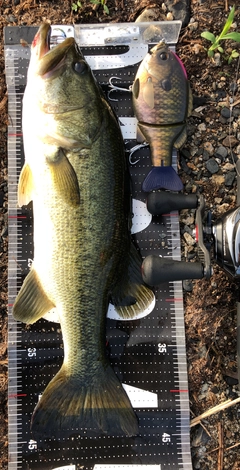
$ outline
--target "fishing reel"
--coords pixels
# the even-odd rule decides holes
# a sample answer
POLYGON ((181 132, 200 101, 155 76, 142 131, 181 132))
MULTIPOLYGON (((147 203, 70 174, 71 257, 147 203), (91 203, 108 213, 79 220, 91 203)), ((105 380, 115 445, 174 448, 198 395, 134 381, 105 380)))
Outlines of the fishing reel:
POLYGON ((212 269, 211 260, 212 254, 216 263, 231 277, 236 280, 240 280, 240 206, 227 212, 213 224, 210 210, 205 218, 205 202, 203 196, 187 195, 165 191, 157 191, 149 194, 147 198, 147 209, 153 215, 162 215, 170 212, 174 210, 191 209, 196 209, 195 226, 195 237, 198 249, 197 252, 199 261, 193 262, 177 261, 155 255, 150 255, 145 258, 142 265, 142 276, 145 283, 151 286, 156 286, 161 283, 178 280, 210 278, 212 274, 212 269))
MULTIPOLYGON (((189 209, 196 209, 195 226, 195 236, 197 244, 199 261, 195 262, 189 262, 172 260, 154 255, 150 255, 145 258, 142 265, 142 276, 145 283, 151 286, 156 286, 161 283, 178 280, 210 278, 212 274, 211 257, 211 252, 216 263, 234 280, 240 281, 240 179, 239 164, 236 172, 238 176, 237 181, 237 207, 228 211, 213 224, 210 210, 205 218, 205 202, 202 194, 199 198, 195 195, 186 195, 164 191, 158 191, 150 193, 147 198, 147 209, 153 215, 160 215, 168 213, 174 210, 189 209)), ((239 396, 240 394, 240 303, 238 300, 237 305, 237 350, 238 378, 239 396)))

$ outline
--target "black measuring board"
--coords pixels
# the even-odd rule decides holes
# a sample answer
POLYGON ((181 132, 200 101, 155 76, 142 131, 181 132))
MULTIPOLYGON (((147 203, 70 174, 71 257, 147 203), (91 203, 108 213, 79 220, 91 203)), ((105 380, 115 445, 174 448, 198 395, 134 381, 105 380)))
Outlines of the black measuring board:
MULTIPOLYGON (((80 436, 76 433, 65 439, 43 439, 36 442, 31 435, 30 422, 33 410, 42 392, 61 366, 63 358, 63 349, 60 323, 45 318, 32 325, 26 325, 15 321, 12 316, 13 303, 34 258, 33 235, 33 213, 31 204, 22 208, 17 207, 17 184, 24 157, 21 124, 22 99, 26 83, 26 77, 30 54, 29 48, 21 45, 20 39, 31 42, 37 28, 11 27, 5 29, 5 56, 9 103, 8 149, 9 181, 9 470, 98 470, 113 469, 134 470, 191 469, 189 426, 189 409, 182 288, 181 281, 165 283, 155 290, 155 304, 150 312, 132 321, 121 321, 110 309, 106 321, 106 345, 113 369, 123 384, 139 420, 140 435, 136 437, 80 436)), ((133 82, 137 67, 149 49, 157 40, 156 29, 173 47, 177 40, 181 24, 177 22, 156 22, 154 26, 153 40, 149 42, 149 34, 143 36, 152 24, 143 23, 138 27, 135 23, 108 25, 84 25, 55 27, 67 30, 67 34, 74 35, 104 92, 119 119, 127 152, 136 145, 136 121, 133 115, 131 95, 128 89, 133 82), (111 90, 109 82, 110 77, 115 85, 126 90, 111 90)), ((132 236, 143 257, 153 253, 174 259, 180 259, 180 242, 178 212, 152 218, 145 207, 146 194, 141 191, 142 181, 151 168, 149 147, 138 150, 132 157, 137 163, 129 164, 133 190, 133 227, 132 236)), ((176 168, 176 153, 172 163, 176 168)))

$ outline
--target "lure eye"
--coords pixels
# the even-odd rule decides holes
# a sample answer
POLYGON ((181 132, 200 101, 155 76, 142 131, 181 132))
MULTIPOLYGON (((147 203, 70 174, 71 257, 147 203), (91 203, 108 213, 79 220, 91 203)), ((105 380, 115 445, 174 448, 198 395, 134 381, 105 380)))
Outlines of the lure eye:
POLYGON ((73 68, 75 72, 79 74, 83 74, 87 69, 87 66, 85 62, 83 61, 78 61, 80 62, 76 62, 73 64, 73 68))
POLYGON ((167 60, 168 56, 169 55, 165 52, 162 52, 159 54, 159 58, 164 61, 167 60))

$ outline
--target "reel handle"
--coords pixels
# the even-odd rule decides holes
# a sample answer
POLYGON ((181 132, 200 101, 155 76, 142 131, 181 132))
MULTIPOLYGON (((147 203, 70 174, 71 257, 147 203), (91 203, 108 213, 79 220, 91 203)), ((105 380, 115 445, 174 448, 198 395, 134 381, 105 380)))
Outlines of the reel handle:
POLYGON ((202 279, 204 276, 204 267, 202 263, 198 262, 193 262, 193 263, 162 258, 156 255, 148 255, 144 260, 142 264, 142 277, 145 283, 150 286, 156 286, 162 283, 172 281, 190 279, 202 279))
POLYGON ((198 197, 195 195, 185 195, 181 193, 175 193, 167 191, 156 191, 149 194, 146 202, 148 211, 153 215, 160 215, 171 212, 171 211, 176 210, 186 209, 197 208, 198 204, 198 197))

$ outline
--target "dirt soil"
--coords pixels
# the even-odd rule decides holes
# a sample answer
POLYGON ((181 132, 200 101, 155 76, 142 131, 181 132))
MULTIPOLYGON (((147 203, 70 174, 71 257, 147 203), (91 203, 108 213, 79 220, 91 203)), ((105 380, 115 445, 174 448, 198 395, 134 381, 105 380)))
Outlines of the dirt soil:
MULTIPOLYGON (((194 110, 188 124, 188 139, 180 155, 179 171, 187 193, 202 193, 206 201, 206 209, 211 209, 214 220, 236 204, 236 185, 235 170, 232 159, 240 158, 240 110, 238 106, 240 99, 240 76, 238 59, 234 59, 229 66, 224 56, 235 49, 240 51, 240 43, 227 42, 223 45, 225 53, 214 62, 208 58, 206 53, 207 41, 201 38, 201 31, 208 30, 218 35, 226 20, 230 7, 238 3, 231 0, 191 0, 190 23, 182 28, 177 51, 186 68, 194 96, 194 110), (229 181, 229 173, 234 177, 229 181), (230 108, 235 112, 229 115, 230 108)), ((213 275, 210 280, 202 280, 185 283, 184 298, 191 418, 198 417, 204 412, 229 399, 237 399, 236 327, 236 302, 239 297, 239 286, 215 265, 213 275)), ((158 7, 159 14, 158 19, 175 19, 184 5, 184 1, 165 2, 165 9, 161 1, 107 0, 108 14, 104 12, 101 3, 94 5, 88 0, 82 0, 77 12, 72 11, 72 0, 0 0, 0 28, 12 25, 37 25, 46 20, 54 24, 60 24, 134 21, 143 9, 148 6, 158 7)), ((8 259, 7 214, 7 129, 8 123, 7 92, 4 73, 3 35, 1 34, 0 77, 0 279, 1 286, 0 321, 0 467, 4 470, 8 467, 7 406, 7 386, 8 374, 7 347, 7 266, 8 259)), ((240 470, 240 403, 206 418, 191 428, 191 443, 193 468, 204 470, 240 470)), ((182 246, 182 257, 194 260, 196 256, 196 247, 185 234, 191 234, 194 224, 192 211, 187 210, 181 214, 182 246)), ((233 29, 240 31, 240 8, 236 12, 233 29)))

